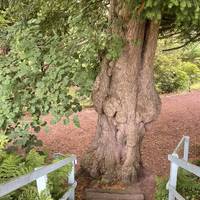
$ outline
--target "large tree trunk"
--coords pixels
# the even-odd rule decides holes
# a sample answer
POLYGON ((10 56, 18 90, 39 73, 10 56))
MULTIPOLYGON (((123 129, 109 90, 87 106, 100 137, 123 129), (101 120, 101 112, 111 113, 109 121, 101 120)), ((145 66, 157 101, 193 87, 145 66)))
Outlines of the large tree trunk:
POLYGON ((155 53, 159 28, 159 24, 149 21, 135 20, 131 18, 127 20, 127 14, 124 18, 123 31, 116 31, 116 27, 111 30, 121 36, 125 42, 121 55, 116 61, 110 61, 105 57, 102 62, 101 71, 96 80, 93 91, 93 100, 95 108, 98 113, 98 119, 96 135, 90 148, 82 161, 82 168, 88 172, 93 177, 100 177, 112 181, 122 181, 128 183, 136 181, 139 170, 141 166, 141 157, 140 152, 141 144, 145 131, 145 125, 153 121, 157 116, 160 110, 160 101, 154 87, 153 74, 153 61, 155 53))

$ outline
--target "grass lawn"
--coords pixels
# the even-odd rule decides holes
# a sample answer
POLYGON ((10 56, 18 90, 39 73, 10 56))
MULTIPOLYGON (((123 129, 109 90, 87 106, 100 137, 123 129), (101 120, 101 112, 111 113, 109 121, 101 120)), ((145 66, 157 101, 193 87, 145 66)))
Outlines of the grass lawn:
POLYGON ((192 90, 195 90, 200 89, 200 82, 193 84, 191 87, 192 90))

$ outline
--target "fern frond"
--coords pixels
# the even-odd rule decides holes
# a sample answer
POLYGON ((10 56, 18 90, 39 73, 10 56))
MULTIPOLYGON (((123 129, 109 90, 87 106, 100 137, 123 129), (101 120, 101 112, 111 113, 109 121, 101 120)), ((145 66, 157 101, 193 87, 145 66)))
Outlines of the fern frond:
POLYGON ((14 155, 10 155, 8 154, 6 158, 3 161, 0 167, 0 183, 2 183, 9 180, 10 179, 15 177, 18 170, 18 166, 19 166, 21 162, 21 158, 18 156, 14 155))
POLYGON ((2 162, 0 166, 0 183, 3 183, 9 181, 9 180, 22 175, 26 174, 31 171, 31 169, 30 167, 26 167, 24 162, 23 162, 22 158, 16 155, 10 154, 6 154, 6 156, 2 162))
POLYGON ((39 200, 38 197, 38 195, 36 187, 32 185, 30 185, 25 187, 24 187, 20 193, 19 197, 18 195, 18 200, 39 200))
POLYGON ((36 150, 32 149, 28 154, 26 157, 25 163, 26 161, 26 166, 27 166, 33 169, 37 167, 39 167, 43 165, 44 165, 45 161, 45 156, 40 155, 36 150))

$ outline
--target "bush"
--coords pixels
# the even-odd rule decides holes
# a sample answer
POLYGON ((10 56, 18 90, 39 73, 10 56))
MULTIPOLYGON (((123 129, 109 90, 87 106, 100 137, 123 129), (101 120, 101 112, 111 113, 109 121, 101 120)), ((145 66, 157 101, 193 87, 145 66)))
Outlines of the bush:
POLYGON ((173 53, 168 53, 164 54, 163 52, 158 52, 154 66, 155 66, 155 78, 156 86, 159 92, 162 93, 166 93, 175 92, 181 90, 190 89, 191 85, 200 81, 200 70, 197 64, 184 60, 183 55, 177 52, 172 54, 173 53))
POLYGON ((157 88, 160 93, 168 93, 175 92, 181 90, 187 89, 188 87, 189 82, 189 78, 187 74, 183 71, 180 70, 175 67, 166 68, 162 66, 161 66, 157 72, 156 76, 155 74, 156 86, 157 88))
POLYGON ((184 71, 188 76, 190 80, 191 85, 192 84, 197 83, 199 80, 200 82, 200 70, 197 65, 190 62, 183 62, 180 68, 180 70, 184 71))

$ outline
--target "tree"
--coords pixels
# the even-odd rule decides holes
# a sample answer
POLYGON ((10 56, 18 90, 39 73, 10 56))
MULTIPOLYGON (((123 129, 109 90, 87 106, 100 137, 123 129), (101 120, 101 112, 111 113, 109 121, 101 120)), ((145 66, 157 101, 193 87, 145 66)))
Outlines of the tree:
MULTIPOLYGON (((160 100, 155 90, 153 78, 153 61, 159 34, 165 37, 172 35, 183 39, 183 46, 200 39, 200 25, 199 0, 168 0, 164 1, 142 0, 130 0, 122 1, 118 0, 104 1, 91 0, 71 1, 41 1, 37 0, 29 2, 24 0, 17 3, 13 6, 9 5, 3 20, 10 20, 8 26, 16 29, 21 21, 22 25, 17 32, 19 38, 24 32, 26 37, 30 36, 30 31, 34 39, 30 40, 35 50, 36 59, 30 61, 30 56, 23 55, 24 49, 32 50, 22 45, 20 53, 11 51, 10 56, 16 55, 15 61, 20 58, 27 67, 35 66, 35 73, 30 74, 30 70, 25 71, 20 78, 24 84, 24 77, 28 76, 29 83, 21 86, 29 95, 24 104, 18 103, 34 116, 38 117, 44 113, 54 111, 58 119, 69 110, 76 110, 76 101, 68 101, 69 97, 64 89, 75 85, 84 88, 79 76, 83 72, 91 72, 91 66, 84 68, 84 64, 92 63, 94 68, 100 63, 101 69, 94 84, 92 95, 95 108, 98 113, 97 131, 93 142, 82 162, 82 168, 93 177, 101 177, 110 181, 133 182, 137 180, 138 173, 141 168, 141 159, 140 150, 146 125, 156 119, 160 110, 160 100), (49 102, 48 95, 52 97, 53 103, 49 102), (29 101, 30 97, 34 100, 30 105, 29 101), (62 55, 69 55, 63 59, 62 55), (95 62, 98 57, 100 62, 95 62), (52 89, 52 81, 55 82, 52 89)), ((15 37, 16 30, 10 39, 18 44, 15 37)), ((19 45, 15 45, 12 49, 18 50, 19 45)), ((21 63, 18 63, 18 70, 21 71, 21 63)), ((19 40, 24 41, 24 37, 19 40)), ((20 95, 15 92, 16 96, 20 95)))
POLYGON ((136 179, 138 170, 140 169, 141 161, 140 154, 141 142, 145 132, 145 125, 155 119, 159 112, 160 108, 160 103, 159 98, 155 90, 153 80, 153 60, 155 53, 159 27, 159 23, 157 22, 133 19, 127 6, 113 1, 111 15, 113 21, 118 19, 122 20, 122 28, 114 24, 111 31, 123 40, 123 46, 116 61, 110 60, 105 57, 102 62, 101 71, 96 80, 93 92, 93 100, 95 108, 99 115, 98 120, 96 136, 91 148, 83 161, 83 167, 90 172, 92 176, 96 177, 100 175, 109 180, 118 179, 125 181, 131 182, 136 179))
MULTIPOLYGON (((82 166, 94 177, 103 176, 103 178, 110 180, 121 180, 125 182, 132 182, 136 180, 138 172, 141 166, 141 156, 140 152, 141 144, 145 131, 145 126, 156 118, 160 109, 160 101, 154 87, 153 76, 153 61, 159 32, 165 34, 166 32, 179 31, 180 25, 184 26, 183 32, 179 33, 179 36, 187 34, 192 38, 199 38, 199 33, 195 32, 193 36, 189 34, 188 30, 185 26, 190 22, 192 27, 199 23, 199 18, 198 9, 192 1, 141 1, 138 6, 137 1, 129 1, 129 3, 120 1, 111 1, 110 9, 111 31, 113 35, 116 35, 123 40, 123 46, 118 58, 113 61, 105 57, 102 62, 101 71, 96 80, 93 92, 93 100, 98 116, 98 121, 96 135, 91 147, 86 156, 82 166), (189 15, 191 19, 187 19, 187 13, 194 9, 189 15)), ((190 43, 188 39, 186 43, 190 43)))

